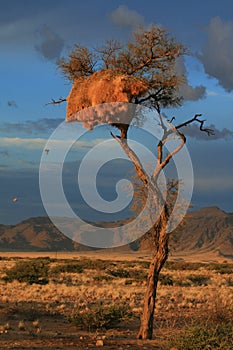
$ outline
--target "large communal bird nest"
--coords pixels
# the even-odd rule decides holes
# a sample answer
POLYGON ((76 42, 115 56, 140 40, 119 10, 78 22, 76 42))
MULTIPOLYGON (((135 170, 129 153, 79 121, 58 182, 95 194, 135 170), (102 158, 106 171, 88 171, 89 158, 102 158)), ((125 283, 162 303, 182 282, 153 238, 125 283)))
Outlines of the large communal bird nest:
POLYGON ((67 111, 66 120, 67 122, 76 121, 82 122, 84 127, 91 129, 98 124, 106 123, 110 124, 121 123, 130 124, 130 123, 134 116, 133 110, 131 102, 134 102, 135 98, 143 95, 149 88, 143 80, 130 75, 124 74, 111 70, 102 70, 94 73, 89 77, 75 80, 67 101, 67 111), (96 108, 87 108, 94 106, 96 108))

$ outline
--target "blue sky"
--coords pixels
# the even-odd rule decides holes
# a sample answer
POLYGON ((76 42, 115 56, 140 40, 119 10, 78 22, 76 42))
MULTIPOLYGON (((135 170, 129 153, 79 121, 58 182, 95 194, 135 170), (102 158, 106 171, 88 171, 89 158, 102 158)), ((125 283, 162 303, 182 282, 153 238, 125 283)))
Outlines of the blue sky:
MULTIPOLYGON (((179 63, 179 70, 188 77, 183 92, 185 99, 183 106, 165 111, 166 115, 173 116, 181 122, 197 113, 202 113, 207 125, 211 125, 216 130, 214 138, 203 137, 196 126, 189 128, 187 145, 192 159, 195 179, 193 198, 194 209, 215 204, 227 212, 233 212, 233 164, 232 160, 233 140, 233 6, 232 0, 180 1, 140 0, 128 1, 90 1, 58 0, 54 1, 10 0, 0 0, 1 9, 0 16, 0 158, 1 181, 0 196, 0 223, 12 224, 31 216, 46 215, 40 197, 38 181, 38 172, 40 160, 46 141, 58 124, 65 120, 66 104, 58 106, 46 105, 52 98, 57 99, 68 96, 71 86, 56 68, 56 60, 66 55, 76 42, 89 47, 99 46, 107 37, 127 41, 133 29, 140 25, 157 24, 166 29, 189 49, 190 55, 179 63), (12 202, 13 197, 19 198, 16 203, 12 202)), ((90 149, 88 135, 82 149, 90 149)))

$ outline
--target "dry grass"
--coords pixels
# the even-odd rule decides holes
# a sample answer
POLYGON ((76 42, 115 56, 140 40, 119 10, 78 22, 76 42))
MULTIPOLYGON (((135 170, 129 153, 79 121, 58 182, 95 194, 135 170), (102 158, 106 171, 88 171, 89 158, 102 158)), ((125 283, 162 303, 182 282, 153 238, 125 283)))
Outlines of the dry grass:
MULTIPOLYGON (((120 343, 124 349, 128 343, 134 349, 141 345, 134 339, 139 325, 139 320, 146 283, 144 276, 149 259, 130 257, 124 260, 117 259, 107 260, 98 258, 93 265, 93 259, 74 258, 56 259, 54 257, 49 260, 50 272, 57 266, 69 266, 76 263, 83 266, 82 272, 63 272, 64 268, 60 269, 55 276, 49 272, 47 285, 29 284, 16 281, 9 283, 0 280, 0 331, 0 348, 13 348, 13 341, 18 342, 22 347, 33 342, 38 345, 43 341, 42 349, 51 348, 51 336, 55 338, 54 349, 58 348, 61 337, 65 338, 63 345, 67 343, 67 350, 72 348, 72 341, 76 347, 84 349, 91 345, 95 345, 97 335, 102 334, 107 337, 104 341, 106 349, 120 349, 120 343), (127 305, 133 316, 125 320, 108 330, 98 330, 96 334, 83 330, 72 322, 72 316, 75 310, 89 310, 98 303, 108 306, 122 304, 127 305)), ((170 340, 169 334, 179 334, 188 326, 204 323, 221 324, 228 321, 232 313, 233 307, 233 286, 230 282, 233 265, 229 264, 215 264, 204 263, 196 265, 186 264, 177 262, 166 266, 162 272, 164 276, 168 276, 173 281, 173 285, 164 285, 163 280, 159 283, 157 297, 154 340, 150 343, 144 342, 145 349, 166 349, 170 340)), ((0 261, 0 276, 4 277, 6 268, 10 268, 18 261, 16 257, 3 257, 0 261)))

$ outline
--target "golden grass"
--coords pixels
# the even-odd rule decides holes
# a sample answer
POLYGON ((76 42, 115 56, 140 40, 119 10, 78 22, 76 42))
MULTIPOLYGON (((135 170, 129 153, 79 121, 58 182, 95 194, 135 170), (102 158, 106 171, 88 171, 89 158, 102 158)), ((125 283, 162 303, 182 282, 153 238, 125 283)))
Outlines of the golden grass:
MULTIPOLYGON (((125 339, 129 336, 129 341, 133 342, 139 323, 139 319, 142 308, 142 303, 146 285, 146 280, 131 277, 127 278, 114 277, 108 271, 114 269, 132 271, 147 271, 144 263, 149 261, 149 254, 130 254, 120 255, 116 253, 105 256, 106 253, 62 253, 7 253, 1 254, 0 267, 0 277, 4 276, 6 269, 12 267, 18 259, 31 259, 51 256, 50 267, 76 261, 82 262, 83 258, 94 259, 102 259, 109 262, 109 269, 107 264, 103 266, 96 262, 97 270, 92 266, 84 268, 82 273, 61 273, 56 276, 49 276, 49 283, 45 285, 21 283, 17 281, 7 283, 0 279, 0 312, 4 313, 0 322, 0 330, 8 339, 10 344, 11 337, 21 338, 26 335, 40 339, 48 337, 59 327, 69 335, 71 325, 67 326, 67 321, 72 314, 82 306, 87 308, 100 301, 107 305, 122 303, 126 303, 132 311, 134 316, 134 322, 120 328, 104 332, 110 339, 125 339), (111 280, 96 279, 97 276, 111 276, 111 280), (54 318, 59 325, 53 325, 54 318)), ((195 270, 185 269, 173 269, 169 264, 162 270, 162 274, 167 275, 174 281, 174 286, 158 284, 155 323, 155 331, 157 342, 164 343, 170 332, 178 332, 193 319, 206 319, 210 316, 217 321, 225 318, 233 309, 233 286, 229 281, 232 277, 229 272, 221 273, 206 263, 195 270), (187 281, 192 276, 208 276, 208 285, 196 285, 191 283, 184 285, 178 285, 176 281, 187 281)), ((88 339, 94 335, 85 333, 84 338, 88 339)), ((78 329, 72 328, 75 333, 80 334, 78 329)), ((133 348, 138 349, 136 339, 133 348)), ((0 348, 2 343, 0 337, 0 348)))

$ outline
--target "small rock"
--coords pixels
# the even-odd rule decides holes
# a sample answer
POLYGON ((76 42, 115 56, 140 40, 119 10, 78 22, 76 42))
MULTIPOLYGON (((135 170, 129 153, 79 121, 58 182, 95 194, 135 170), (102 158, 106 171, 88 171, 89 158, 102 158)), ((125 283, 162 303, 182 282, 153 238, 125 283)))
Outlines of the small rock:
POLYGON ((42 328, 38 327, 36 329, 36 334, 40 334, 41 333, 41 329, 42 328))
POLYGON ((96 346, 104 346, 104 342, 103 339, 97 339, 96 344, 96 346))

